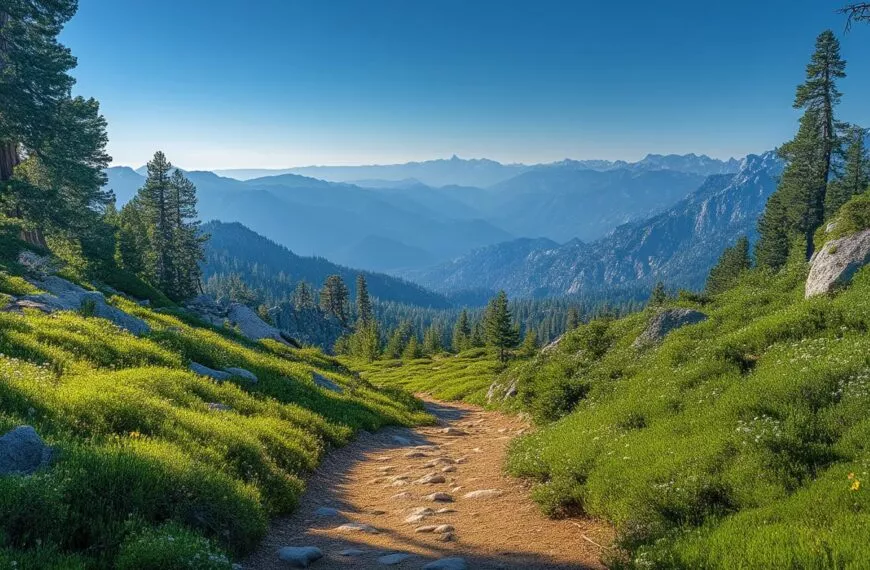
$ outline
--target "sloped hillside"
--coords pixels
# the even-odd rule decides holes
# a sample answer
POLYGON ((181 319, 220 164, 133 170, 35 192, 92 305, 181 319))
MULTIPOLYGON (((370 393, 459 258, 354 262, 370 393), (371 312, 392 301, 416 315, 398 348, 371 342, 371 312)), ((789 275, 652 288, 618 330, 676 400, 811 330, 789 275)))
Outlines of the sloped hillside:
MULTIPOLYGON (((0 449, 0 567, 35 569, 119 568, 132 570, 167 568, 230 569, 230 559, 247 551, 263 536, 269 517, 292 509, 303 489, 305 477, 330 447, 346 443, 357 429, 373 429, 386 424, 408 424, 426 420, 415 401, 400 391, 376 389, 336 361, 315 350, 296 350, 272 340, 252 342, 229 330, 213 328, 172 307, 153 310, 119 294, 107 297, 91 292, 76 310, 52 312, 52 302, 68 301, 38 291, 48 265, 36 266, 37 255, 21 258, 30 269, 17 262, 24 245, 13 238, 17 228, 3 225, 0 289, 7 310, 0 312, 0 421, 0 449), (107 313, 106 305, 145 325, 137 336, 96 315, 107 313)), ((66 267, 51 282, 77 277, 66 267)))
POLYGON ((542 429, 517 441, 510 454, 509 472, 535 481, 534 494, 546 512, 554 513, 580 511, 614 522, 627 556, 613 563, 645 568, 860 568, 870 557, 870 496, 868 492, 870 379, 870 270, 861 270, 848 289, 835 295, 804 299, 805 263, 798 261, 779 274, 754 269, 734 288, 706 302, 669 301, 670 307, 653 308, 618 321, 595 321, 566 336, 555 349, 510 373, 518 380, 519 402, 542 422, 542 429), (701 312, 705 321, 668 332, 666 327, 641 336, 653 320, 662 325, 662 313, 677 306, 701 312))

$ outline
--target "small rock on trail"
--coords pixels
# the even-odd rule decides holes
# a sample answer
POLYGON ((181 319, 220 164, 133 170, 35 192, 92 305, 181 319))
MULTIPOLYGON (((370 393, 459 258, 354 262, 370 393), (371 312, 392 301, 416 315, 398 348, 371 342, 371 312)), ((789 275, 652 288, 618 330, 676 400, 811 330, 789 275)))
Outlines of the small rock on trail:
POLYGON ((278 558, 289 565, 292 568, 308 568, 312 562, 319 560, 323 555, 320 549, 312 546, 302 547, 288 547, 279 548, 278 554, 278 558))
POLYGON ((460 557, 450 557, 434 561, 423 566, 423 570, 467 570, 468 566, 465 560, 460 557))
POLYGON ((484 490, 479 490, 470 492, 465 494, 462 498, 469 499, 482 499, 493 498, 501 496, 504 493, 500 490, 496 489, 488 489, 484 490))

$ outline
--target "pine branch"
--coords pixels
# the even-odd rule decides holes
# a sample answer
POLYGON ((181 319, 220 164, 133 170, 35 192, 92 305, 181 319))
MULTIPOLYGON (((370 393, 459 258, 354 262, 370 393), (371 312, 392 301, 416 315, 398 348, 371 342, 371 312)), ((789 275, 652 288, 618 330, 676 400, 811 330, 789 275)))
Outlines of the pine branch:
POLYGON ((853 23, 857 21, 870 21, 870 2, 862 2, 850 4, 839 10, 838 13, 843 14, 847 16, 846 31, 850 31, 853 23))

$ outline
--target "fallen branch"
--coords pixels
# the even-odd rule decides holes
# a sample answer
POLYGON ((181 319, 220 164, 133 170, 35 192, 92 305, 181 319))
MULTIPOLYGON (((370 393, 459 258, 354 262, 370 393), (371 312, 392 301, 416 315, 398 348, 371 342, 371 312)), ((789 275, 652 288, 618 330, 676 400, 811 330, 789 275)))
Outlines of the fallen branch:
MULTIPOLYGON (((581 538, 598 547, 604 550, 612 551, 614 548, 604 546, 593 540, 583 533, 580 534, 581 538)), ((569 521, 573 524, 579 528, 583 530, 583 527, 574 521, 569 521)))

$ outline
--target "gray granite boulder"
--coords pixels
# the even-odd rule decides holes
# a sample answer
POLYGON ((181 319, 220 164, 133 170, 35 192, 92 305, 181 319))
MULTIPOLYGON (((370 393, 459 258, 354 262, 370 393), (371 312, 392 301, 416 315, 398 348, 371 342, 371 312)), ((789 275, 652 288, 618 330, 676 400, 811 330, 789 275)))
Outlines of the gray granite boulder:
POLYGON ((251 383, 258 383, 258 377, 253 373, 246 369, 238 367, 227 367, 222 370, 236 377, 241 378, 251 383))
POLYGON ((52 455, 52 449, 46 445, 32 426, 25 425, 14 428, 0 438, 0 475, 17 474, 31 474, 50 463, 52 455))
POLYGON ((322 388, 338 393, 343 393, 343 388, 334 382, 327 378, 315 372, 313 374, 313 380, 316 385, 322 388))
POLYGON ((207 376, 219 381, 229 380, 232 376, 230 373, 213 369, 196 362, 191 361, 188 367, 193 372, 202 376, 207 376))
POLYGON ((674 309, 666 309, 659 312, 653 317, 645 330, 636 340, 634 346, 640 346, 655 343, 660 341, 672 331, 681 327, 702 322, 708 319, 707 315, 697 310, 682 308, 676 308, 674 309))
POLYGON ((841 238, 830 241, 820 248, 813 257, 811 261, 809 274, 805 286, 805 298, 832 292, 840 286, 848 284, 856 272, 870 261, 870 229, 841 238))
POLYGON ((312 562, 319 560, 323 555, 320 549, 312 546, 298 547, 287 546, 278 550, 278 558, 293 568, 308 568, 312 562))

